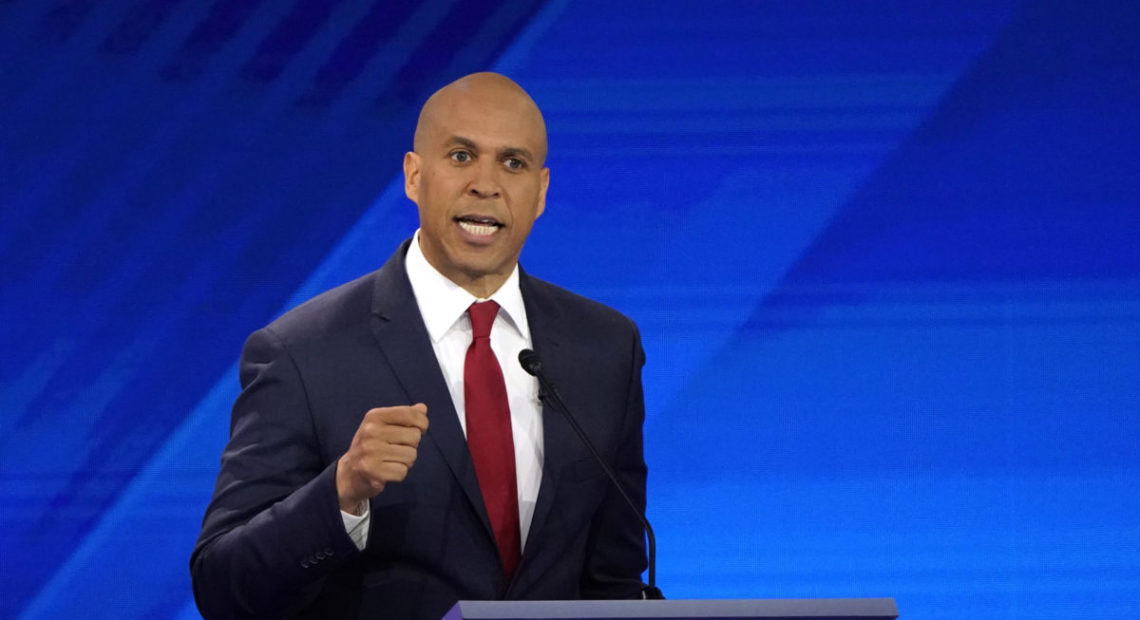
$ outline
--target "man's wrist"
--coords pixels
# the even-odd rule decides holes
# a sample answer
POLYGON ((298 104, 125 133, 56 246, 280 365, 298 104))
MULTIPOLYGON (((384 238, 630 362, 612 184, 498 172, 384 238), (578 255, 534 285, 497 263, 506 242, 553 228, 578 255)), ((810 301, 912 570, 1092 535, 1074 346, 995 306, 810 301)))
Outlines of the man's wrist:
POLYGON ((368 504, 367 500, 361 500, 355 501, 348 499, 340 499, 339 502, 341 511, 347 514, 358 517, 363 516, 368 508, 368 504))
POLYGON ((363 513, 361 507, 361 503, 365 501, 359 498, 354 498, 349 496, 352 490, 352 486, 349 480, 347 479, 348 471, 346 463, 347 454, 338 459, 336 470, 335 480, 339 506, 340 510, 345 513, 355 516, 361 516, 363 513))

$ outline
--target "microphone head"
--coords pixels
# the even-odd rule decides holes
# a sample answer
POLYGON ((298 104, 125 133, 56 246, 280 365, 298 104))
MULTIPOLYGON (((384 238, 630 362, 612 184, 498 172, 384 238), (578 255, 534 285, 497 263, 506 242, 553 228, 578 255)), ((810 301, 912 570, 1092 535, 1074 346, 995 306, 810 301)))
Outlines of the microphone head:
POLYGON ((521 365, 526 372, 533 376, 537 376, 541 369, 541 362, 539 359, 537 354, 531 349, 525 349, 520 352, 518 358, 521 365))

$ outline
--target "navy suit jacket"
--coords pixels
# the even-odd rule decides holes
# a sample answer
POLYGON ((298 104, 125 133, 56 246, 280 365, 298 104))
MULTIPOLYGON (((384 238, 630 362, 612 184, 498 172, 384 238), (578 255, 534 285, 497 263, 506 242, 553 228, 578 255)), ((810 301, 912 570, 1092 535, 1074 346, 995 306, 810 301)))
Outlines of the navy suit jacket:
MULTIPOLYGON (((230 439, 191 565, 196 601, 205 618, 284 617, 437 619, 458 599, 639 598, 646 561, 643 528, 559 412, 544 406, 544 465, 532 524, 521 561, 510 583, 505 580, 466 442, 405 271, 406 241, 380 270, 311 299, 250 336, 243 351, 240 372, 243 389, 233 408, 230 439), (335 462, 347 449, 364 413, 373 407, 426 403, 430 422, 406 481, 390 484, 371 501, 371 523, 366 549, 359 551, 344 530, 335 488, 335 462)), ((519 281, 535 349, 550 378, 602 453, 644 508, 646 472, 642 449, 643 397, 640 377, 644 358, 636 325, 618 312, 522 273, 519 281)))

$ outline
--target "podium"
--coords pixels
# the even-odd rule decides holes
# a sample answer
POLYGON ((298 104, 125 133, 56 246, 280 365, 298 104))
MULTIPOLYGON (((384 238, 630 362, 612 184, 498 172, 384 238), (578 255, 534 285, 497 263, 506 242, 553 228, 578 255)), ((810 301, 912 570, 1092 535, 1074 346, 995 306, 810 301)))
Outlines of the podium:
POLYGON ((699 619, 738 620, 760 619, 771 620, 895 620, 898 616, 896 604, 892 598, 858 598, 854 599, 766 599, 744 600, 633 600, 611 601, 459 601, 441 620, 512 620, 579 619, 602 620, 646 619, 695 620, 699 619))

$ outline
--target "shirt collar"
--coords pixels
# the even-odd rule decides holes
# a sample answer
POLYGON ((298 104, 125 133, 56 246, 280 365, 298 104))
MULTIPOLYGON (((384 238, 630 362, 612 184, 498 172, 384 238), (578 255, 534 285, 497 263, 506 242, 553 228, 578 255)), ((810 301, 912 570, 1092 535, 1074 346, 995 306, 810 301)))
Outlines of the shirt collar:
MULTIPOLYGON (((436 344, 463 317, 472 303, 486 300, 477 298, 447 278, 428 263, 419 246, 420 231, 417 230, 407 252, 405 263, 406 271, 430 338, 436 344)), ((517 263, 508 278, 501 287, 488 298, 498 303, 507 323, 529 342, 530 337, 524 304, 519 286, 519 269, 517 263)))

